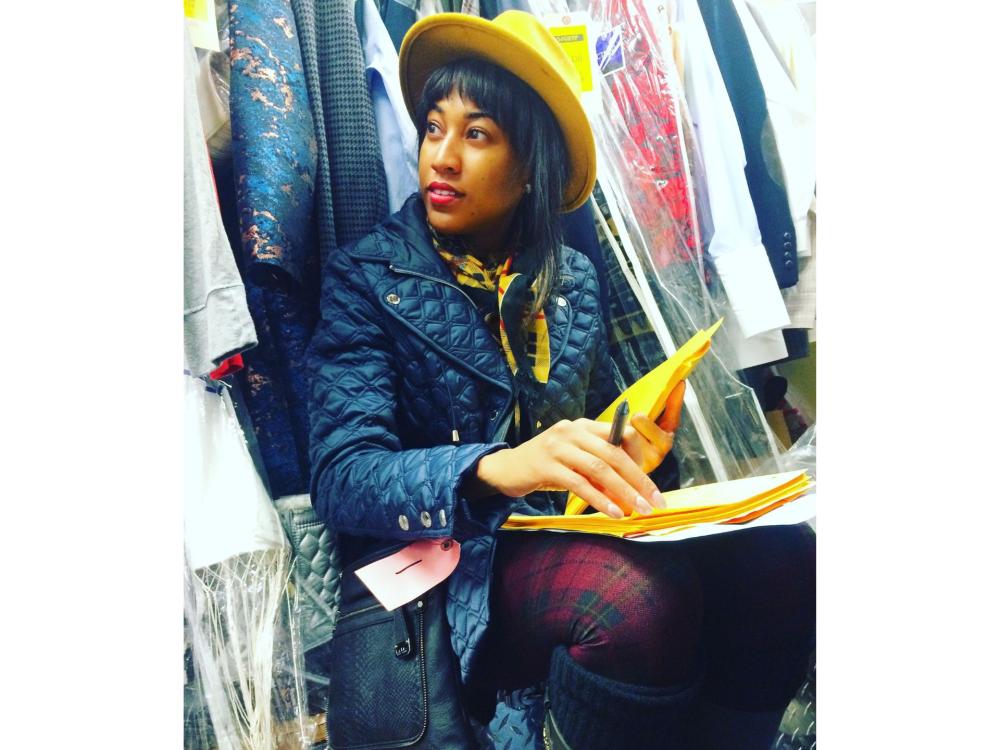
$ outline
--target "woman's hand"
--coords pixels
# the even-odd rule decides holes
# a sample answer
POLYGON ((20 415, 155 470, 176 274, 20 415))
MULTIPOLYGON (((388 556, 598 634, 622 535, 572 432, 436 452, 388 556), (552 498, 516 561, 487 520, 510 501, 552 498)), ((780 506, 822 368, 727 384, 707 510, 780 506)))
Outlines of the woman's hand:
POLYGON ((672 445, 672 430, 668 431, 664 427, 676 428, 683 392, 683 383, 670 395, 664 415, 658 424, 642 415, 636 415, 625 431, 622 446, 612 446, 609 441, 611 425, 584 419, 559 422, 520 446, 484 456, 477 466, 477 479, 494 490, 510 497, 522 496, 536 490, 566 490, 574 492, 596 509, 618 519, 633 511, 644 515, 664 506, 663 498, 645 472, 659 465, 672 445))
POLYGON ((621 518, 634 509, 641 513, 648 513, 662 502, 654 484, 624 449, 609 443, 610 425, 580 418, 574 421, 562 420, 519 446, 484 456, 477 465, 477 478, 495 491, 511 497, 519 497, 536 490, 566 490, 574 492, 595 508, 612 517, 621 518))
POLYGON ((673 446, 674 434, 679 425, 685 387, 684 380, 673 389, 668 397, 662 416, 656 423, 643 414, 635 414, 630 421, 634 431, 626 429, 623 440, 623 446, 638 466, 646 473, 652 472, 660 465, 673 446))

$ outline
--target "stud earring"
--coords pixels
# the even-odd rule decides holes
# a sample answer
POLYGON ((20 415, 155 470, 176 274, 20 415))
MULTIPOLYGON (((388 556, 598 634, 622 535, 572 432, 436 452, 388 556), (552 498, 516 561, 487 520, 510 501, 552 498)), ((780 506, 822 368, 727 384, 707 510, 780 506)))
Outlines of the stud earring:
POLYGON ((532 191, 532 187, 530 183, 526 183, 524 187, 525 189, 525 193, 529 195, 532 191))

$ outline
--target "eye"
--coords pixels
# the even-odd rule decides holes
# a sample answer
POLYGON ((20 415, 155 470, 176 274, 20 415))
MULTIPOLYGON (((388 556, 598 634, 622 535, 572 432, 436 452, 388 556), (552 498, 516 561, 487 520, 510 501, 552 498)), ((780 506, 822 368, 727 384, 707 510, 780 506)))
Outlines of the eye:
POLYGON ((428 121, 426 125, 425 132, 428 134, 433 134, 439 132, 440 130, 439 126, 434 121, 428 121))
POLYGON ((484 139, 488 137, 488 132, 478 127, 474 127, 469 129, 466 136, 473 140, 480 140, 484 139))

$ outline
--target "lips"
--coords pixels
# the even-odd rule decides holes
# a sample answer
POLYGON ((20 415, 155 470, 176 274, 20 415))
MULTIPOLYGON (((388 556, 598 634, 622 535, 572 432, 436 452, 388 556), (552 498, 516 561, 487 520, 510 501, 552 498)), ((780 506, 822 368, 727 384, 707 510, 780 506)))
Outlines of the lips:
POLYGON ((458 191, 449 184, 441 182, 432 182, 426 188, 426 194, 431 204, 436 207, 442 207, 447 206, 455 202, 465 195, 458 191))

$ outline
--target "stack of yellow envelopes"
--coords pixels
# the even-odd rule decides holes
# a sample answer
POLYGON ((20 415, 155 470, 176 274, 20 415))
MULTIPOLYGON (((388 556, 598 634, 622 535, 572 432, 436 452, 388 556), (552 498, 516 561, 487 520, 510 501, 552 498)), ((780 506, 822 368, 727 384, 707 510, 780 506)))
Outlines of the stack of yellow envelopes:
POLYGON ((558 530, 611 535, 619 537, 655 536, 668 534, 679 529, 704 524, 718 524, 737 525, 751 521, 804 495, 811 485, 808 475, 801 470, 709 484, 663 493, 668 507, 644 516, 634 514, 623 519, 614 519, 600 512, 584 515, 535 516, 511 515, 501 528, 513 530, 558 530))
MULTIPOLYGON (((711 338, 723 322, 721 318, 707 330, 699 330, 667 360, 642 377, 620 395, 597 417, 595 421, 610 423, 617 408, 623 400, 628 399, 630 415, 643 414, 655 421, 662 415, 669 395, 678 384, 687 377, 704 355, 709 351, 711 338)), ((571 492, 568 499, 565 514, 572 515, 581 513, 588 507, 586 501, 571 492)))

